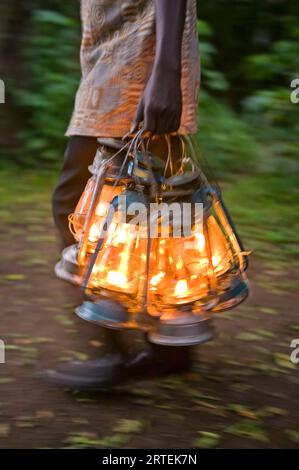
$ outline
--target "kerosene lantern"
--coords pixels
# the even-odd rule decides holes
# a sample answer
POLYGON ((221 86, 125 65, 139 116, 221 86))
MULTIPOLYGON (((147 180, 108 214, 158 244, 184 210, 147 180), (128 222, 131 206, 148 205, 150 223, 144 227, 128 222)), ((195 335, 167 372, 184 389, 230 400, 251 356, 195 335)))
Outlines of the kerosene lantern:
POLYGON ((202 204, 202 223, 198 224, 194 219, 192 231, 187 236, 152 239, 151 259, 149 273, 149 295, 148 314, 157 319, 155 328, 150 332, 149 338, 153 343, 168 345, 176 345, 197 344, 213 338, 213 328, 211 324, 211 317, 213 312, 218 312, 236 306, 245 299, 248 293, 248 287, 244 272, 247 266, 246 255, 239 239, 228 216, 219 192, 215 189, 208 186, 201 179, 201 186, 190 199, 191 207, 197 203, 202 204))
MULTIPOLYGON (((111 328, 138 328, 147 332, 149 341, 162 345, 191 345, 200 344, 213 338, 214 334, 212 319, 214 313, 235 307, 247 297, 248 287, 245 272, 247 265, 247 254, 244 250, 223 202, 220 191, 209 183, 195 161, 193 154, 187 155, 185 145, 181 160, 166 177, 165 163, 150 153, 144 145, 133 149, 130 145, 132 159, 127 168, 131 179, 125 190, 114 197, 104 221, 96 234, 97 241, 94 245, 90 239, 84 246, 90 247, 84 251, 85 270, 83 286, 85 290, 85 301, 76 311, 79 316, 94 323, 111 328), (187 205, 190 218, 190 230, 185 231, 184 217, 172 217, 161 215, 161 203, 168 207, 176 203, 180 214, 187 205), (132 207, 142 207, 142 217, 138 219, 132 207), (152 236, 152 225, 158 221, 158 229, 152 236), (167 236, 161 227, 166 225, 168 229, 167 236), (195 210, 199 205, 202 211, 195 210)), ((85 241, 92 225, 90 217, 88 230, 85 229, 85 241)))
POLYGON ((101 232, 101 227, 105 220, 110 204, 114 197, 122 193, 125 189, 129 181, 126 168, 122 168, 127 146, 124 142, 113 139, 98 139, 100 147, 96 154, 93 164, 88 168, 92 176, 88 181, 80 199, 73 214, 69 215, 69 227, 77 243, 65 249, 62 254, 62 258, 55 268, 55 272, 58 277, 76 284, 81 284, 83 270, 88 260, 89 255, 92 254, 101 232))
MULTIPOLYGON (((171 237, 166 240, 160 239, 152 241, 152 253, 148 279, 149 293, 148 313, 155 319, 155 325, 149 333, 149 340, 160 345, 192 345, 207 341, 213 337, 213 328, 212 321, 213 313, 235 307, 248 296, 248 286, 245 271, 247 267, 247 255, 238 236, 224 204, 219 189, 211 185, 198 165, 198 156, 194 148, 194 143, 189 137, 185 139, 189 159, 194 165, 192 173, 199 173, 191 185, 191 195, 184 184, 187 172, 183 170, 181 175, 170 178, 168 182, 169 196, 173 192, 178 193, 177 202, 182 200, 181 194, 188 194, 191 207, 199 203, 202 207, 202 224, 196 224, 196 217, 192 219, 193 226, 192 233, 177 238, 171 237), (161 266, 157 273, 157 259, 161 266), (177 186, 181 188, 179 192, 177 186)), ((166 196, 162 192, 161 199, 166 196)))
MULTIPOLYGON (((148 328, 147 322, 144 318, 144 295, 146 297, 148 264, 149 255, 148 250, 149 245, 148 228, 149 204, 149 192, 151 180, 151 174, 145 164, 143 152, 137 152, 133 163, 127 167, 133 183, 122 194, 115 197, 108 212, 103 228, 88 266, 84 279, 83 286, 85 290, 85 302, 75 311, 78 315, 88 321, 112 328, 148 328)), ((163 162, 156 157, 149 156, 153 169, 163 167, 163 162)))
POLYGON ((85 291, 85 302, 75 311, 80 317, 103 326, 119 328, 136 328, 135 315, 139 310, 140 295, 146 276, 147 247, 148 243, 146 217, 137 224, 134 220, 134 215, 128 215, 127 208, 131 205, 139 206, 145 203, 144 196, 140 196, 137 192, 128 189, 121 196, 117 196, 112 202, 110 211, 107 216, 105 229, 99 239, 93 255, 90 260, 83 284, 85 291))

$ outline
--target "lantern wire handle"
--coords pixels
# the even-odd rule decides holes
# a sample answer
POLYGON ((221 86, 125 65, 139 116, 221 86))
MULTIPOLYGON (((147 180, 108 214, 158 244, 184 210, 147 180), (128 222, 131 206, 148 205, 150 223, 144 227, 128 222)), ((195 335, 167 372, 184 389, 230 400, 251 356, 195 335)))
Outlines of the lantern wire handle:
MULTIPOLYGON (((194 164, 195 162, 196 167, 200 169, 200 159, 203 163, 203 165, 206 171, 204 172, 208 173, 210 182, 211 181, 213 181, 213 186, 217 189, 220 194, 221 190, 218 182, 218 178, 216 177, 215 172, 211 167, 211 166, 200 148, 199 144, 195 139, 190 136, 185 136, 186 141, 187 140, 191 150, 192 150, 193 154, 192 158, 194 159, 194 164), (199 155, 199 159, 197 155, 196 156, 195 147, 197 151, 198 150, 199 155)), ((211 186, 211 182, 207 185, 211 186)))
POLYGON ((166 142, 168 151, 167 160, 164 171, 164 181, 166 178, 166 174, 169 166, 170 170, 171 176, 173 176, 173 166, 172 155, 172 151, 171 138, 166 133, 165 138, 166 142))
POLYGON ((84 259, 86 252, 84 249, 81 253, 81 248, 85 246, 85 243, 88 236, 89 231, 92 221, 91 217, 93 213, 98 202, 99 197, 101 193, 102 187, 103 187, 105 174, 108 168, 116 157, 118 155, 129 145, 127 143, 111 157, 102 163, 102 165, 98 168, 98 172, 96 176, 96 181, 94 191, 92 196, 91 201, 84 224, 78 247, 81 259, 84 259))
POLYGON ((78 240, 78 237, 76 231, 75 233, 74 224, 74 213, 70 214, 69 213, 68 220, 68 226, 71 233, 76 240, 78 240))
MULTIPOLYGON (((186 162, 187 161, 186 146, 185 142, 182 136, 178 133, 177 132, 177 136, 179 139, 181 144, 182 150, 182 155, 180 168, 178 170, 176 174, 176 176, 180 175, 184 173, 184 165, 186 162)), ((192 169, 194 172, 194 165, 192 161, 191 159, 192 169)))
POLYGON ((194 148, 193 143, 189 135, 184 136, 189 146, 191 153, 191 157, 198 170, 202 181, 205 185, 206 187, 210 187, 210 185, 205 175, 199 166, 199 165, 196 158, 196 153, 194 148))
MULTIPOLYGON (((128 147, 127 152, 125 156, 118 175, 114 184, 114 186, 116 186, 118 181, 121 177, 121 176, 126 164, 129 157, 132 152, 132 150, 140 137, 144 131, 144 129, 140 129, 135 135, 132 140, 125 145, 120 151, 120 152, 124 150, 127 146, 128 147)), ((114 156, 113 159, 115 156, 114 154, 114 156)))

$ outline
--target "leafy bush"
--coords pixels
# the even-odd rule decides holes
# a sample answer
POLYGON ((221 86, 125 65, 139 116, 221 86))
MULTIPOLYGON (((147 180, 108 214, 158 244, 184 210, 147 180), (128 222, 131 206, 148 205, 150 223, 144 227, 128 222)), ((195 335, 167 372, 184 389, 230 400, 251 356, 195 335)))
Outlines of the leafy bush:
POLYGON ((79 66, 79 42, 80 38, 78 21, 61 13, 39 10, 34 13, 31 26, 32 31, 25 46, 24 56, 26 65, 26 75, 24 87, 15 92, 15 103, 24 115, 25 123, 20 137, 24 146, 22 150, 25 163, 30 164, 37 162, 48 163, 54 162, 61 158, 65 143, 63 137, 72 109, 76 89, 78 85, 80 75, 79 66))
POLYGON ((267 54, 253 55, 248 57, 244 66, 244 71, 250 80, 256 82, 259 87, 255 93, 243 100, 243 108, 252 126, 256 129, 258 136, 262 135, 270 142, 280 143, 280 149, 285 156, 293 157, 297 158, 299 150, 299 127, 298 114, 299 104, 295 104, 291 102, 291 83, 295 78, 299 78, 299 57, 298 53, 299 47, 299 28, 293 28, 289 33, 288 38, 274 43, 267 54))
POLYGON ((226 104, 225 100, 225 96, 228 91, 230 86, 223 73, 215 69, 215 61, 217 57, 217 51, 212 43, 212 39, 213 33, 211 27, 203 21, 198 21, 198 28, 200 43, 202 71, 202 87, 200 99, 199 114, 199 130, 197 137, 204 159, 208 161, 210 166, 217 174, 218 178, 228 177, 234 172, 247 172, 253 169, 257 162, 259 152, 259 148, 254 135, 250 128, 231 107, 226 104))
MULTIPOLYGON (((222 70, 220 63, 228 55, 225 43, 217 48, 212 26, 204 21, 198 21, 200 41, 202 72, 202 87, 199 112, 199 131, 197 136, 203 154, 221 178, 229 176, 234 172, 246 172, 259 168, 276 169, 281 155, 292 158, 298 151, 298 130, 297 107, 290 103, 290 80, 295 78, 299 67, 298 44, 299 33, 297 26, 291 26, 287 32, 281 33, 282 38, 263 50, 243 58, 236 76, 243 76, 243 82, 247 82, 250 96, 244 97, 238 108, 232 106, 231 100, 236 84, 232 74, 222 70)), ((71 114, 76 90, 80 79, 79 60, 80 30, 79 20, 74 15, 75 8, 69 4, 59 2, 48 5, 48 10, 35 9, 28 30, 28 35, 22 46, 24 82, 21 88, 14 92, 15 113, 21 122, 21 131, 18 136, 20 142, 18 159, 22 164, 31 165, 40 164, 52 166, 61 160, 65 145, 64 133, 71 114)), ((294 168, 293 163, 287 166, 291 172, 294 168)), ((220 11, 220 1, 216 9, 220 11)), ((214 24, 212 15, 210 24, 214 24)))

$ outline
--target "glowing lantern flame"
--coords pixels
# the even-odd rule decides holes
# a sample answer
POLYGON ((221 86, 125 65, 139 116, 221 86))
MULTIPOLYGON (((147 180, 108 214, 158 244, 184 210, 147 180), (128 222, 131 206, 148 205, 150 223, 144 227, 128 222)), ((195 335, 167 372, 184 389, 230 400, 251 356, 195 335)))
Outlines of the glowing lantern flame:
POLYGON ((125 244, 129 242, 130 236, 130 226, 127 225, 129 224, 124 224, 124 226, 118 229, 116 236, 116 243, 119 244, 125 244))
POLYGON ((184 297, 188 292, 188 284, 186 279, 184 279, 179 281, 178 281, 175 288, 175 295, 178 297, 184 297))
MULTIPOLYGON (((109 204, 105 202, 100 202, 97 207, 96 210, 96 216, 101 217, 105 217, 107 215, 109 208, 109 204)), ((111 197, 113 197, 112 195, 111 197)))
POLYGON ((101 231, 97 224, 93 224, 91 227, 89 234, 89 238, 88 236, 89 241, 93 243, 97 241, 99 238, 101 234, 101 231))
POLYGON ((117 271, 110 271, 107 276, 107 282, 112 285, 119 286, 125 286, 127 282, 127 277, 123 272, 117 271))
POLYGON ((197 248, 199 252, 203 252, 205 247, 205 238, 203 234, 201 233, 197 234, 196 233, 197 244, 197 248))
POLYGON ((176 268, 177 270, 181 270, 183 267, 184 266, 183 259, 180 257, 177 262, 176 264, 176 268))
POLYGON ((164 272, 161 272, 157 274, 158 275, 153 276, 150 282, 150 285, 154 287, 156 287, 159 283, 164 278, 165 274, 164 272))

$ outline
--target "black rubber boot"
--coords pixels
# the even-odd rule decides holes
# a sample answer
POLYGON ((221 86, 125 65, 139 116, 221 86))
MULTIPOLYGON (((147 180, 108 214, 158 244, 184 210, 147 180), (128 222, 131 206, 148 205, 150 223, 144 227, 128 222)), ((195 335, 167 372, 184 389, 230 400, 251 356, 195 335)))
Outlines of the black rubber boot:
POLYGON ((126 378, 124 361, 122 355, 112 354, 108 354, 96 360, 84 361, 74 361, 60 366, 54 370, 47 370, 43 373, 41 375, 51 384, 81 391, 92 391, 108 389, 123 382, 126 378))
POLYGON ((168 347, 153 345, 148 343, 144 344, 142 349, 134 348, 125 354, 122 350, 127 344, 121 344, 121 335, 113 334, 111 336, 119 350, 118 352, 108 354, 99 359, 81 362, 77 361, 68 363, 61 366, 54 370, 45 371, 42 375, 49 382, 55 385, 77 390, 85 391, 106 390, 110 388, 124 383, 131 380, 144 380, 171 374, 175 374, 185 372, 189 370, 191 362, 191 347, 168 347))

